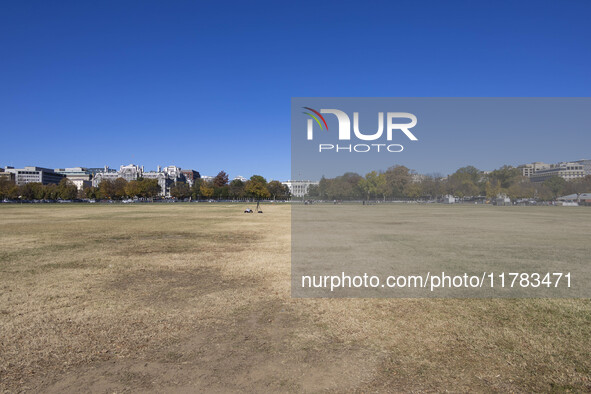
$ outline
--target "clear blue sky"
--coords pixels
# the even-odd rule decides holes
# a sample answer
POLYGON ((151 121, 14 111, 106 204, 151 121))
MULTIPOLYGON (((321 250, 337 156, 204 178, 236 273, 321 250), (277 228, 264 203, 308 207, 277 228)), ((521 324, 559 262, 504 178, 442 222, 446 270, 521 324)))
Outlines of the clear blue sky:
MULTIPOLYGON (((259 174, 282 181, 290 176, 290 97, 320 96, 591 96, 591 2, 586 1, 437 1, 275 2, 239 1, 3 1, 0 6, 0 165, 37 165, 49 167, 142 164, 149 168, 171 164, 213 175, 223 168, 233 176, 259 174)), ((456 164, 439 157, 423 161, 416 171, 448 173, 456 164)), ((545 162, 580 158, 556 156, 550 143, 526 155, 545 162)), ((496 157, 492 154, 470 164, 485 169, 522 160, 518 158, 496 157)), ((588 133, 576 144, 591 143, 588 133)))

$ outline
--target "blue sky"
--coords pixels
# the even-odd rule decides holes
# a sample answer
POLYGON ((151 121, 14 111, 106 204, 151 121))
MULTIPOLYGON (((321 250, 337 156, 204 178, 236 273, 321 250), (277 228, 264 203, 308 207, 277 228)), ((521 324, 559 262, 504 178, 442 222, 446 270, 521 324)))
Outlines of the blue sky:
MULTIPOLYGON (((232 176, 259 174, 282 181, 290 176, 290 97, 324 96, 412 97, 503 96, 588 96, 591 85, 591 1, 494 1, 315 2, 115 1, 86 2, 4 1, 0 7, 0 165, 37 165, 49 167, 142 164, 149 168, 172 164, 213 175, 223 168, 232 176)), ((423 161, 414 168, 420 172, 446 173, 455 169, 456 162, 440 156, 423 161)), ((551 162, 582 157, 564 157, 549 144, 532 146, 523 156, 551 162)), ((485 169, 522 162, 521 158, 491 154, 466 163, 485 169)), ((591 146, 591 133, 585 133, 572 147, 591 146)))

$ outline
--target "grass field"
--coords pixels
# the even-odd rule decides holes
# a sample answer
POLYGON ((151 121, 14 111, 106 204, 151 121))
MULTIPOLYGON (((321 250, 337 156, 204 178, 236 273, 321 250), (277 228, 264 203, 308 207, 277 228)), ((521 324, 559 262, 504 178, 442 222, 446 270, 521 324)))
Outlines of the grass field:
MULTIPOLYGON (((2 205, 0 214, 0 391, 86 392, 167 391, 185 392, 346 391, 479 391, 591 391, 591 301, 571 299, 290 299, 290 208, 286 205, 266 205, 264 214, 243 215, 243 205, 201 204, 98 205, 2 205)), ((436 207, 441 214, 466 211, 474 221, 501 220, 510 228, 517 222, 524 227, 532 213, 531 229, 551 234, 559 223, 573 225, 582 240, 588 239, 591 211, 582 208, 569 211, 556 207, 498 209, 491 215, 492 207, 436 207)), ((429 219, 421 216, 421 207, 396 206, 398 216, 411 214, 419 220, 406 222, 409 232, 429 219)))

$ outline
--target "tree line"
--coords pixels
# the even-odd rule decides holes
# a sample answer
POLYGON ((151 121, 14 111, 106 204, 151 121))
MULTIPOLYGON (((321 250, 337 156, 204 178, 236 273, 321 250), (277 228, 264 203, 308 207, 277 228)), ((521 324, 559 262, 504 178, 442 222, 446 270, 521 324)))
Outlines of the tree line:
POLYGON ((27 200, 56 200, 60 199, 65 200, 71 200, 78 197, 78 189, 72 182, 65 178, 61 180, 59 184, 52 184, 44 185, 41 183, 29 183, 19 186, 14 183, 16 182, 1 178, 0 179, 0 201, 6 199, 10 199, 14 200, 18 199, 27 200))
MULTIPOLYGON (((59 184, 53 184, 29 183, 19 186, 12 181, 0 178, 0 200, 6 199, 39 200, 70 200, 78 198, 120 200, 131 198, 144 198, 148 199, 156 197, 160 194, 161 190, 158 180, 142 178, 130 181, 120 178, 112 180, 102 180, 97 187, 87 187, 79 191, 73 183, 66 178, 62 179, 59 184)), ((226 172, 221 171, 211 180, 195 179, 192 185, 182 182, 176 182, 170 189, 171 196, 181 200, 190 198, 194 200, 209 199, 231 199, 236 200, 249 199, 262 200, 266 199, 285 200, 290 198, 290 192, 288 187, 275 179, 269 182, 261 175, 253 175, 249 180, 243 181, 237 179, 230 181, 226 172)))
MULTIPOLYGON (((493 198, 503 193, 513 199, 525 199, 552 200, 561 195, 591 192, 591 176, 568 181, 558 176, 554 176, 541 183, 534 183, 522 175, 520 169, 510 166, 503 166, 490 172, 484 172, 472 166, 463 167, 447 177, 435 174, 429 175, 421 175, 403 165, 395 165, 384 171, 371 171, 364 176, 350 172, 334 178, 322 178, 318 185, 311 185, 306 198, 329 200, 352 200, 435 199, 448 194, 462 198, 479 196, 493 198)), ((47 200, 68 200, 79 198, 121 200, 127 198, 152 198, 158 196, 161 190, 157 180, 142 178, 130 181, 120 178, 113 180, 104 180, 96 187, 87 187, 80 191, 66 177, 58 184, 27 183, 19 186, 12 181, 0 178, 0 199, 47 200)), ((196 179, 191 186, 183 182, 177 182, 170 188, 171 196, 180 199, 230 199, 234 200, 253 199, 259 200, 264 199, 285 200, 291 197, 288 187, 275 179, 269 182, 261 175, 253 175, 247 182, 236 179, 229 182, 228 175, 222 170, 212 180, 196 179)))
POLYGON ((554 176, 541 183, 535 183, 523 176, 520 169, 510 166, 503 166, 490 172, 484 172, 472 166, 462 167, 450 176, 444 178, 440 175, 421 175, 404 166, 396 165, 384 171, 371 171, 364 176, 350 172, 334 178, 328 178, 322 177, 318 185, 311 185, 308 191, 308 198, 327 200, 371 200, 420 199, 435 199, 449 194, 461 198, 475 197, 479 196, 491 199, 503 194, 513 199, 526 199, 551 200, 562 195, 576 193, 591 192, 591 176, 568 181, 558 176, 554 176))
POLYGON ((177 182, 170 190, 171 196, 180 199, 190 198, 199 200, 202 199, 230 199, 234 200, 251 199, 261 200, 262 199, 285 200, 289 199, 291 195, 288 187, 277 180, 272 180, 269 182, 262 176, 258 175, 254 175, 249 179, 245 181, 238 179, 230 181, 225 171, 221 171, 211 180, 195 179, 192 186, 182 182, 177 182))
POLYGON ((144 198, 148 199, 156 197, 160 194, 161 188, 157 179, 140 178, 136 180, 127 181, 123 178, 118 178, 114 180, 110 180, 106 179, 101 181, 97 187, 87 187, 82 190, 83 197, 91 199, 101 199, 120 200, 128 198, 144 198))

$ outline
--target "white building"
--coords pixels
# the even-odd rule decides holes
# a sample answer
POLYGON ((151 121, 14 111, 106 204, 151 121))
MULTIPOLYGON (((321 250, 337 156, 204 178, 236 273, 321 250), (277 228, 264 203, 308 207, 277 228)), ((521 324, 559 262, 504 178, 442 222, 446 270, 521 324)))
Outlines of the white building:
POLYGON ((591 175, 591 159, 583 159, 585 160, 580 160, 574 161, 574 163, 579 164, 583 166, 583 170, 585 174, 585 176, 590 175, 591 175))
POLYGON ((522 172, 522 175, 529 178, 533 175, 536 171, 550 168, 550 164, 545 163, 541 162, 536 162, 532 163, 524 164, 518 167, 522 172))
POLYGON ((92 185, 92 175, 90 171, 86 168, 82 167, 76 167, 72 168, 59 168, 54 170, 55 172, 66 176, 73 184, 77 186, 78 190, 81 190, 92 185))
POLYGON ((308 190, 311 185, 317 185, 320 183, 308 180, 289 180, 281 183, 288 187, 293 198, 294 197, 303 197, 308 194, 308 190))
POLYGON ((152 179, 156 179, 161 189, 160 196, 170 196, 170 187, 178 181, 186 181, 181 168, 174 166, 168 166, 163 169, 159 165, 157 171, 144 171, 144 167, 132 164, 127 165, 122 165, 118 171, 109 170, 107 166, 103 171, 96 171, 92 180, 92 185, 96 187, 104 180, 114 181, 118 178, 122 178, 129 182, 141 178, 152 179))
POLYGON ((180 168, 173 165, 165 167, 164 167, 161 171, 166 174, 169 178, 176 179, 181 178, 183 175, 181 171, 181 168, 180 168))
POLYGON ((27 166, 21 169, 15 169, 14 167, 6 166, 4 170, 5 173, 11 173, 14 178, 16 185, 23 185, 29 183, 41 183, 45 185, 52 183, 58 184, 65 176, 56 172, 52 169, 33 166, 27 166))
POLYGON ((582 164, 570 162, 561 162, 563 163, 553 164, 546 168, 544 168, 534 171, 530 178, 532 182, 542 182, 554 176, 558 176, 563 178, 568 181, 576 179, 585 177, 584 167, 582 164))

